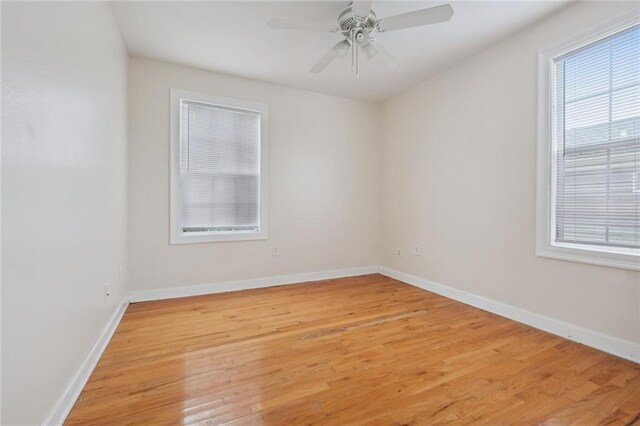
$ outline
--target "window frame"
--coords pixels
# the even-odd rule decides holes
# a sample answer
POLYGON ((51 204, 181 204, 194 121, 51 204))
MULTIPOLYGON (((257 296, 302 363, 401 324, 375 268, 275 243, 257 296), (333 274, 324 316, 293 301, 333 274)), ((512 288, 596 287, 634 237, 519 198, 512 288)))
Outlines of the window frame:
POLYGON ((170 225, 170 237, 169 244, 187 244, 244 241, 263 240, 267 239, 267 164, 268 142, 268 105, 264 104, 171 88, 170 93, 170 225), (182 99, 208 104, 253 111, 260 113, 260 159, 259 192, 259 232, 244 231, 226 232, 215 233, 211 232, 189 235, 182 233, 181 211, 182 213, 180 181, 180 107, 182 99))
POLYGON ((640 23, 640 12, 635 11, 617 18, 587 32, 542 50, 538 54, 538 113, 537 180, 536 243, 536 256, 640 271, 640 249, 614 249, 596 245, 564 243, 556 243, 554 234, 555 224, 556 159, 554 153, 553 123, 552 112, 553 100, 555 96, 553 82, 554 59, 610 36, 614 35, 640 23))

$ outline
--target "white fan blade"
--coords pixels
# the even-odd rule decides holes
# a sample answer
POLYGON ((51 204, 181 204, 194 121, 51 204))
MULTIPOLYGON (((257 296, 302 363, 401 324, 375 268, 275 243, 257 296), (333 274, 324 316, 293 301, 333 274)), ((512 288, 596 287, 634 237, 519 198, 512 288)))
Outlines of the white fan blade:
POLYGON ((347 41, 346 39, 342 41, 333 46, 332 50, 334 50, 338 56, 339 58, 343 58, 348 52, 351 45, 348 40, 347 41))
POLYGON ((338 28, 334 25, 331 25, 313 22, 303 21, 297 21, 292 19, 274 18, 268 21, 268 26, 273 29, 298 30, 306 30, 328 32, 336 32, 338 28))
POLYGON ((343 40, 332 47, 310 70, 311 73, 319 73, 323 71, 334 59, 338 57, 340 58, 344 57, 350 48, 350 44, 347 40, 343 40))
POLYGON ((371 10, 372 4, 372 0, 354 0, 351 9, 357 17, 365 18, 369 16, 371 10))
POLYGON ((376 40, 370 40, 372 41, 368 44, 373 46, 376 51, 374 55, 378 60, 390 69, 393 70, 398 67, 398 63, 394 56, 382 45, 376 40))
POLYGON ((385 18, 379 21, 379 29, 382 31, 393 31, 413 27, 427 25, 449 21, 452 17, 454 12, 451 6, 449 4, 440 6, 416 11, 385 18))

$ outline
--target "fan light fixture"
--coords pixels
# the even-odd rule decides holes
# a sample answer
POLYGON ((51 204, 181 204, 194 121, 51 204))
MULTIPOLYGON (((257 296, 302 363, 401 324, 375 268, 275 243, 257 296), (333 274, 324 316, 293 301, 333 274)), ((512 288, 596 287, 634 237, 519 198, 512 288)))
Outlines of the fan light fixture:
POLYGON ((449 21, 452 17, 454 12, 451 6, 447 4, 381 19, 378 19, 372 7, 372 0, 357 0, 349 4, 339 15, 336 25, 326 25, 317 23, 275 18, 270 20, 267 24, 274 29, 293 29, 340 33, 346 38, 336 44, 310 69, 310 73, 321 73, 335 58, 344 58, 351 48, 352 58, 352 70, 357 80, 359 73, 359 52, 361 48, 367 60, 376 57, 390 69, 395 69, 397 62, 393 56, 384 48, 374 36, 375 34, 419 26, 429 25, 449 21))

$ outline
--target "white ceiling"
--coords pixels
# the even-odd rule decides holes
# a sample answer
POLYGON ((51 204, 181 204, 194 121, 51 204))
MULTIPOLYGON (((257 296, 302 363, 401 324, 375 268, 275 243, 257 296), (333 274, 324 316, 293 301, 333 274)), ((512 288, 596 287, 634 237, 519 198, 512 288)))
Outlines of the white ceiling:
MULTIPOLYGON (((274 2, 270 1, 152 2, 139 1, 113 2, 112 7, 129 52, 137 55, 322 93, 375 101, 380 101, 409 88, 440 70, 565 6, 567 1, 483 1, 451 2, 455 12, 453 19, 446 23, 379 34, 378 38, 398 59, 399 67, 391 72, 375 60, 362 62, 358 82, 351 72, 350 55, 333 63, 320 75, 307 72, 318 59, 342 38, 340 34, 302 31, 271 30, 266 23, 271 17, 292 18, 334 24, 340 11, 348 5, 348 1, 304 1, 274 2)), ((380 18, 447 3, 442 1, 374 1, 374 10, 380 18)))

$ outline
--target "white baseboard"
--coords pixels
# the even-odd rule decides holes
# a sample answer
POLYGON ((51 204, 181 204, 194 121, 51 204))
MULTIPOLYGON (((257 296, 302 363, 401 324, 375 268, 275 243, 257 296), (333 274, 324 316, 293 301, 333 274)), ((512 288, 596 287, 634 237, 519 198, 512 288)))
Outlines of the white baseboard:
POLYGON ((379 272, 379 266, 367 266, 346 269, 295 274, 253 279, 205 284, 141 291, 130 293, 128 300, 132 303, 146 301, 168 299, 202 295, 268 287, 280 285, 292 284, 370 274, 379 272))
POLYGON ((640 362, 640 344, 624 340, 552 318, 480 296, 469 293, 415 276, 385 267, 380 267, 380 273, 384 275, 404 282, 414 286, 446 297, 519 322, 530 326, 571 340, 637 363, 640 362))
POLYGON ((62 395, 55 404, 43 422, 42 425, 62 425, 90 377, 99 360, 112 337, 125 312, 128 305, 128 301, 124 301, 117 308, 105 326, 98 339, 89 352, 62 395))

